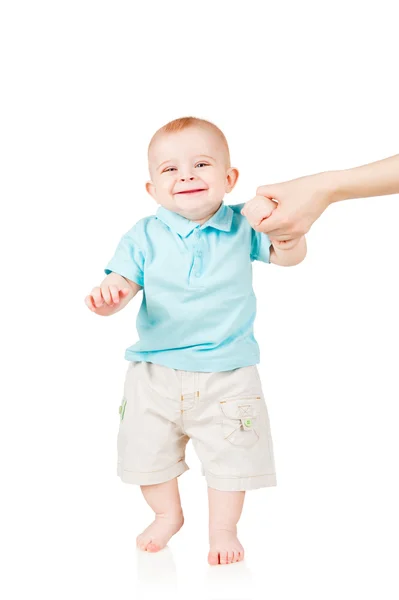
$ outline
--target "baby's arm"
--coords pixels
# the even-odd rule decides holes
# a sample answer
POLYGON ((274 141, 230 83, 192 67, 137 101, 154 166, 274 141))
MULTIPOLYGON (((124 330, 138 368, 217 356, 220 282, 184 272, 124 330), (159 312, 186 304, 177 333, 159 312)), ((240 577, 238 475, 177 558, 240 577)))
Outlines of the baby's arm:
POLYGON ((123 309, 128 303, 142 288, 137 283, 126 278, 116 273, 112 272, 108 274, 99 287, 95 287, 85 299, 85 302, 89 309, 101 316, 109 316, 123 309))

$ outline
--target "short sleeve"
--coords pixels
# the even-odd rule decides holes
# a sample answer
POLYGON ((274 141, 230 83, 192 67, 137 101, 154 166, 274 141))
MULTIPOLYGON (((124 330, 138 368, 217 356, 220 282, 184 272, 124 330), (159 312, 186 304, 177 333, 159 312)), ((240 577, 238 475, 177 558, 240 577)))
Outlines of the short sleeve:
POLYGON ((135 282, 143 288, 144 282, 144 266, 145 258, 143 250, 140 248, 133 229, 122 237, 113 256, 107 265, 104 270, 107 275, 112 272, 114 272, 135 282))
POLYGON ((268 263, 270 263, 270 248, 271 242, 269 236, 266 234, 252 229, 251 259, 252 261, 257 260, 268 263))

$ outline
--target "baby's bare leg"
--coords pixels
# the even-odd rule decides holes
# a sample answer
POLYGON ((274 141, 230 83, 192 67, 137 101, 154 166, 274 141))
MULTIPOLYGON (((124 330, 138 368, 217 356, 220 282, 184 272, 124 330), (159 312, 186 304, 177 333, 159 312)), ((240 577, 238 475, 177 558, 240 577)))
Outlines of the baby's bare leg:
POLYGON ((137 546, 142 550, 152 552, 156 552, 164 548, 170 539, 182 526, 184 521, 180 499, 177 478, 161 484, 141 486, 142 493, 149 506, 152 508, 155 514, 155 519, 153 523, 137 537, 137 546))
POLYGON ((226 564, 243 560, 244 556, 244 550, 237 538, 237 524, 241 515, 245 495, 245 491, 231 492, 221 491, 208 487, 209 509, 209 527, 210 549, 208 557, 208 561, 210 565, 226 564))

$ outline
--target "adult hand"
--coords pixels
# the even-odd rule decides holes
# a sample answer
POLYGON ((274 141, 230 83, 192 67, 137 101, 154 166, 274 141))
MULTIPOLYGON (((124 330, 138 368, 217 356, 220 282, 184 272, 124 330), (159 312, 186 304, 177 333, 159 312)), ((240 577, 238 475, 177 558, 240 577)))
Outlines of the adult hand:
POLYGON ((278 239, 283 240, 299 237, 307 233, 314 222, 331 203, 352 198, 361 198, 399 193, 399 154, 369 164, 341 171, 329 171, 296 179, 286 182, 272 185, 260 186, 257 190, 257 194, 269 199, 276 200, 279 204, 269 217, 264 219, 256 229, 278 239))
POLYGON ((329 174, 327 172, 296 179, 283 183, 261 186, 257 189, 257 196, 261 196, 278 202, 274 211, 256 227, 257 230, 267 234, 277 240, 289 240, 301 237, 308 232, 311 226, 319 217, 331 202, 331 188, 329 184, 329 174))

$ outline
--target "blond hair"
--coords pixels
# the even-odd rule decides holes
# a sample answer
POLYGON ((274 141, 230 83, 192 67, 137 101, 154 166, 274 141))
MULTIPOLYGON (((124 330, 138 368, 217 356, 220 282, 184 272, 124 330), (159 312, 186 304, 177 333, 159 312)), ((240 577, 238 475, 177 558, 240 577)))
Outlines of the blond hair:
POLYGON ((226 156, 226 166, 230 168, 230 155, 228 143, 226 138, 222 131, 213 123, 207 120, 195 117, 190 116, 186 117, 178 118, 169 122, 156 131, 150 141, 148 148, 148 156, 149 156, 151 148, 157 138, 164 134, 175 133, 191 127, 199 127, 206 128, 216 134, 219 139, 223 144, 226 156))

